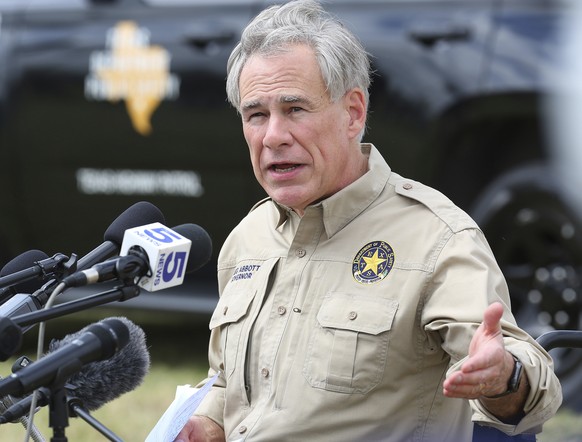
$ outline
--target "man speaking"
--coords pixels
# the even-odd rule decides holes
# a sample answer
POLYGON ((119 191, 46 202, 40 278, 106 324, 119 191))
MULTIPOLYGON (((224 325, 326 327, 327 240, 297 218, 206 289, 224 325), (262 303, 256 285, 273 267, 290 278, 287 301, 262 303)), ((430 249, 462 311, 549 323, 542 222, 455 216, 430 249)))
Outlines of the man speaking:
POLYGON ((256 205, 227 238, 218 260, 220 300, 209 324, 212 330, 209 351, 210 375, 221 372, 216 384, 177 438, 183 441, 217 440, 282 441, 470 441, 474 423, 493 426, 509 434, 540 431, 541 425, 555 413, 561 402, 561 389, 548 354, 514 322, 506 282, 478 225, 441 193, 393 172, 373 144, 361 143, 366 123, 370 67, 367 55, 357 39, 314 1, 297 1, 263 11, 248 25, 228 61, 227 96, 240 115, 255 175, 269 197, 256 205))

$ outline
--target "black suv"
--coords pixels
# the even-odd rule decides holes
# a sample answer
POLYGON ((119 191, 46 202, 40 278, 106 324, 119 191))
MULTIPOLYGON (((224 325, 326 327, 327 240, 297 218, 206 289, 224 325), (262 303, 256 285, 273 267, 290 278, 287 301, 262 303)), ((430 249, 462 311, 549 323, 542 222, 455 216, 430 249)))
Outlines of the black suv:
MULTIPOLYGON (((148 200, 163 210, 168 227, 187 222, 198 223, 208 231, 215 245, 214 260, 178 289, 140 296, 127 304, 141 308, 209 314, 216 303, 215 256, 227 234, 263 194, 253 176, 238 116, 225 99, 225 66, 229 54, 246 23, 270 1, 246 0, 0 0, 0 133, 2 208, 0 214, 0 264, 27 250, 37 248, 47 253, 84 254, 101 242, 102 234, 114 218, 136 201, 148 200)), ((551 165, 556 153, 546 134, 542 99, 548 89, 547 74, 555 65, 562 19, 568 14, 568 1, 561 0, 376 0, 328 1, 325 6, 352 27, 370 53, 376 74, 371 91, 369 130, 366 138, 382 151, 394 171, 438 188, 474 217, 484 230, 510 285, 513 309, 519 323, 535 337, 550 329, 581 329, 582 230, 577 214, 563 193, 551 165)), ((554 353, 568 403, 582 408, 582 371, 576 369, 582 360, 581 351, 561 350, 554 353)))

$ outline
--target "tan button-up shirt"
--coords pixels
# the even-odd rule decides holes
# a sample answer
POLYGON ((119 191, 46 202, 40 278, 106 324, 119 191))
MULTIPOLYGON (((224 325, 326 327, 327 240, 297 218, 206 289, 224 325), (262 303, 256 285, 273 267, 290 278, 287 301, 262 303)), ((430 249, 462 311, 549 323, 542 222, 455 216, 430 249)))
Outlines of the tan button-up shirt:
POLYGON ((198 412, 224 425, 227 440, 272 441, 471 441, 472 419, 493 424, 510 432, 536 428, 555 413, 561 402, 561 390, 548 354, 517 327, 507 307, 503 322, 507 349, 521 359, 533 388, 526 404, 527 414, 517 426, 501 424, 477 402, 443 397, 442 384, 448 370, 467 355, 469 343, 487 305, 498 300, 509 306, 508 288, 484 237, 472 219, 437 191, 393 173, 373 145, 361 145, 369 154, 369 170, 363 177, 324 201, 308 208, 302 218, 268 200, 258 204, 232 232, 220 253, 218 268, 220 299, 211 321, 210 374, 222 373, 198 412))

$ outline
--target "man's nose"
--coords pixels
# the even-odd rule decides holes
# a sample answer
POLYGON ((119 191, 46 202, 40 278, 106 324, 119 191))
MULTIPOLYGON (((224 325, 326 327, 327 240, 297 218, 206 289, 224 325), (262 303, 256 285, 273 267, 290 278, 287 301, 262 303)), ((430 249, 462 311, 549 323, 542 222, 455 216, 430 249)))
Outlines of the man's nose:
POLYGON ((268 121, 265 134, 263 141, 264 146, 273 149, 287 146, 292 144, 292 137, 288 122, 283 116, 271 114, 268 121))

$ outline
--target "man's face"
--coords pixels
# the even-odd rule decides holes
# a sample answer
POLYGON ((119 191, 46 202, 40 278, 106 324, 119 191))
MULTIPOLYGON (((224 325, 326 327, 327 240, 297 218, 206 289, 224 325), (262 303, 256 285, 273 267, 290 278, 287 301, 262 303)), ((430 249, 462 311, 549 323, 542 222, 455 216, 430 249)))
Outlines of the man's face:
POLYGON ((359 134, 365 123, 365 97, 359 89, 354 89, 335 102, 331 102, 327 92, 313 51, 305 45, 296 45, 275 56, 264 56, 256 55, 250 58, 241 73, 239 82, 244 135, 249 147, 254 174, 269 196, 279 203, 292 208, 301 215, 307 206, 331 195, 351 183, 365 172, 366 162, 359 148, 359 134))

